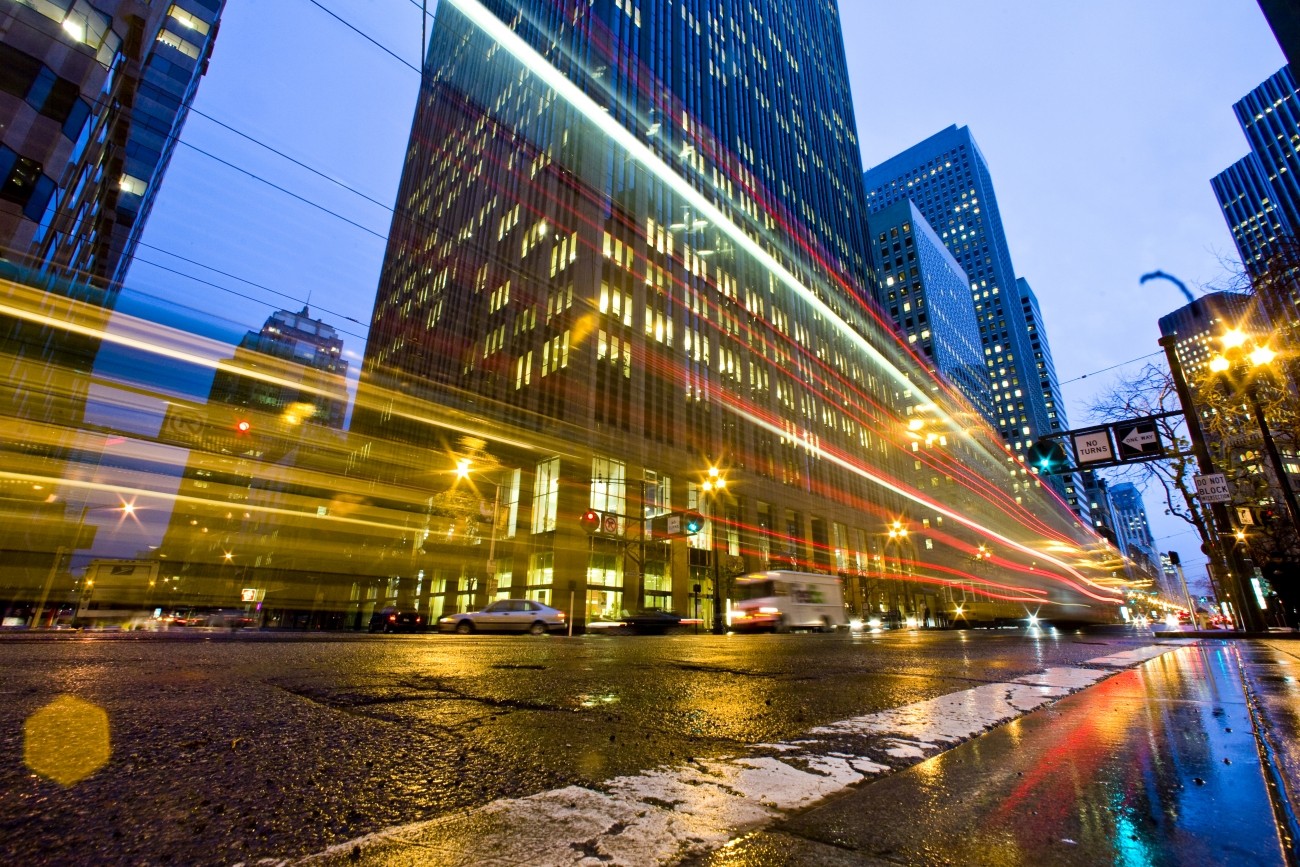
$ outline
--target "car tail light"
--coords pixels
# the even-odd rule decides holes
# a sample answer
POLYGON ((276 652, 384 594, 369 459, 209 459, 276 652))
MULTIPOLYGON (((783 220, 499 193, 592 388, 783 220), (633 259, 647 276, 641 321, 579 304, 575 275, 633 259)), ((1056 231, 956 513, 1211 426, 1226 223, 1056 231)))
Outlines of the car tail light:
POLYGON ((390 620, 388 621, 395 621, 396 619, 396 615, 390 615, 388 619, 390 620))

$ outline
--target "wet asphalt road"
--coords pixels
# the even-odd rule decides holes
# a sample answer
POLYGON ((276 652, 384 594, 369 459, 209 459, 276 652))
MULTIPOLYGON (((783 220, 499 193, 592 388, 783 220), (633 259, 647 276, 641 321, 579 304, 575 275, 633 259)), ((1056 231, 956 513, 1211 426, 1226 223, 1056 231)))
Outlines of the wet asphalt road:
POLYGON ((1028 634, 1022 630, 849 635, 609 637, 312 636, 254 633, 173 634, 77 638, 3 638, 0 647, 0 864, 231 864, 304 855, 372 831, 571 784, 591 783, 692 757, 720 756, 760 742, 788 740, 815 726, 1149 644, 1150 633, 1028 634), (67 788, 33 774, 23 763, 23 725, 32 713, 63 693, 100 705, 108 714, 113 746, 107 766, 67 788))

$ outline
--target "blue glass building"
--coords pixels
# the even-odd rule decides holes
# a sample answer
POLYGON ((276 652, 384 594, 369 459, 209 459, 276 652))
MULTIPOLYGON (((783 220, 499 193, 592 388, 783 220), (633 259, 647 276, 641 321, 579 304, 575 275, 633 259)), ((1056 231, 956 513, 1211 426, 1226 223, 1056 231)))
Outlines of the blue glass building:
POLYGON ((870 215, 867 222, 880 291, 884 296, 884 305, 906 342, 931 365, 933 370, 959 390, 986 419, 993 416, 991 397, 971 294, 969 278, 909 198, 870 215))
POLYGON ((1279 239, 1296 236, 1300 229, 1300 95, 1292 69, 1287 65, 1236 103, 1233 108, 1252 152, 1212 180, 1212 185, 1242 260, 1251 274, 1258 274, 1265 270, 1268 258, 1279 251, 1279 239))
POLYGON ((0 114, 6 121, 0 128, 0 258, 44 274, 115 291, 120 286, 210 54, 225 0, 185 0, 148 4, 123 0, 15 0, 0 9, 0 114))
MULTIPOLYGON (((967 127, 953 125, 865 172, 869 210, 876 213, 903 199, 911 199, 969 277, 989 386, 993 396, 995 412, 990 418, 1009 448, 1020 454, 1042 434, 1053 430, 1053 420, 1064 424, 1058 402, 1053 419, 1040 381, 1020 294, 987 162, 967 127)), ((1041 327, 1034 339, 1042 349, 1047 343, 1041 327)))

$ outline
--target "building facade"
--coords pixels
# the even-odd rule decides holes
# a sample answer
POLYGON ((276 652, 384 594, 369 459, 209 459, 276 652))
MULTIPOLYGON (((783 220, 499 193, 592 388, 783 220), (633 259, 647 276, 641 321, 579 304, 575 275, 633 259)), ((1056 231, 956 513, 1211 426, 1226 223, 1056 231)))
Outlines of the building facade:
MULTIPOLYGON (((1033 357, 1020 295, 988 165, 968 128, 952 126, 865 172, 869 209, 874 213, 906 198, 913 201, 970 279, 971 292, 979 327, 987 377, 994 402, 993 423, 1009 448, 1020 455, 1042 434, 1052 430, 1033 357)), ((1038 334, 1039 344, 1045 346, 1045 334, 1038 334)))
POLYGON ((1259 0, 1259 5, 1267 20, 1289 64, 1293 67, 1300 68, 1300 8, 1290 0, 1259 0))
POLYGON ((343 341, 332 326, 311 316, 305 306, 299 313, 283 310, 272 313, 260 330, 247 332, 236 350, 236 368, 268 358, 287 361, 276 378, 258 379, 240 375, 228 368, 219 369, 214 379, 210 400, 233 406, 242 406, 262 413, 277 414, 292 413, 299 421, 343 430, 348 402, 346 382, 348 363, 343 357, 343 341))
POLYGON ((969 278, 910 199, 901 201, 867 217, 873 259, 877 264, 877 282, 884 297, 884 306, 904 340, 942 377, 965 396, 985 418, 993 418, 993 408, 971 293, 969 278))
MULTIPOLYGON (((435 487, 457 465, 477 487, 492 525, 480 560, 430 554, 422 512, 413 509, 410 567, 394 576, 395 600, 437 614, 510 594, 574 609, 574 620, 609 617, 646 603, 721 622, 734 575, 779 567, 841 574, 853 610, 949 611, 958 592, 1002 605, 1004 593, 969 571, 982 540, 1046 534, 1085 548, 1096 540, 1052 500, 963 402, 953 401, 880 310, 867 250, 858 148, 836 7, 825 0, 691 4, 605 0, 576 5, 445 0, 439 6, 373 317, 352 429, 358 475, 372 479, 376 497, 398 491, 419 505, 418 478, 435 487), (685 509, 705 513, 705 532, 686 538, 656 535, 647 519, 685 509), (407 479, 370 471, 395 452, 409 457, 407 479), (590 509, 601 517, 588 534, 578 520, 590 509), (487 442, 485 454, 465 458, 466 442, 487 442)), ((1000 547, 1006 564, 1029 556, 1029 543, 1000 547)))
POLYGON ((112 290, 119 288, 210 55, 224 0, 176 0, 168 3, 116 0, 92 4, 84 0, 16 0, 0 12, 0 115, 11 119, 0 131, 0 257, 41 273, 112 290))
POLYGON ((1116 521, 1116 531, 1119 550, 1129 561, 1130 575, 1136 580, 1159 582, 1163 574, 1160 564, 1160 555, 1155 546, 1141 492, 1132 483, 1125 482, 1112 485, 1109 490, 1111 504, 1116 521))
POLYGON ((1233 109, 1251 150, 1250 154, 1213 179, 1212 185, 1242 260, 1250 274, 1257 275, 1266 270, 1269 258, 1300 231, 1300 95, 1292 68, 1287 65, 1236 103, 1233 109))
MULTIPOLYGON (((113 305, 136 238, 210 50, 223 0, 179 0, 169 3, 114 0, 13 0, 0 6, 0 262, 0 278, 10 303, 50 319, 0 316, 0 414, 15 434, 3 444, 7 464, 50 482, 67 478, 70 466, 95 463, 93 438, 79 434, 100 342, 94 331, 64 330, 59 321, 83 323, 113 305)), ((86 548, 93 537, 76 516, 86 508, 85 491, 10 483, 0 487, 0 601, 20 607, 36 601, 43 583, 60 568, 64 553, 86 548)))

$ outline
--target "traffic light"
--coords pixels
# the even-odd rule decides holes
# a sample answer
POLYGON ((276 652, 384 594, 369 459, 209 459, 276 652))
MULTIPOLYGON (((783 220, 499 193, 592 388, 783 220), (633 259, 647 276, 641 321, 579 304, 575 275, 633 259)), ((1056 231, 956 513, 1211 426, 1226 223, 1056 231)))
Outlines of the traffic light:
POLYGON ((683 514, 683 523, 684 531, 689 535, 693 535, 702 531, 704 524, 704 516, 698 512, 690 511, 683 514))
POLYGON ((235 426, 235 430, 238 435, 247 435, 251 430, 251 423, 245 419, 236 420, 235 426))
POLYGON ((601 514, 595 510, 589 509, 581 517, 580 522, 584 530, 589 533, 594 533, 600 529, 601 523, 601 514))
POLYGON ((1041 474, 1054 474, 1068 471, 1068 458, 1063 444, 1054 440, 1040 440, 1030 447, 1027 453, 1026 461, 1029 466, 1041 474))

